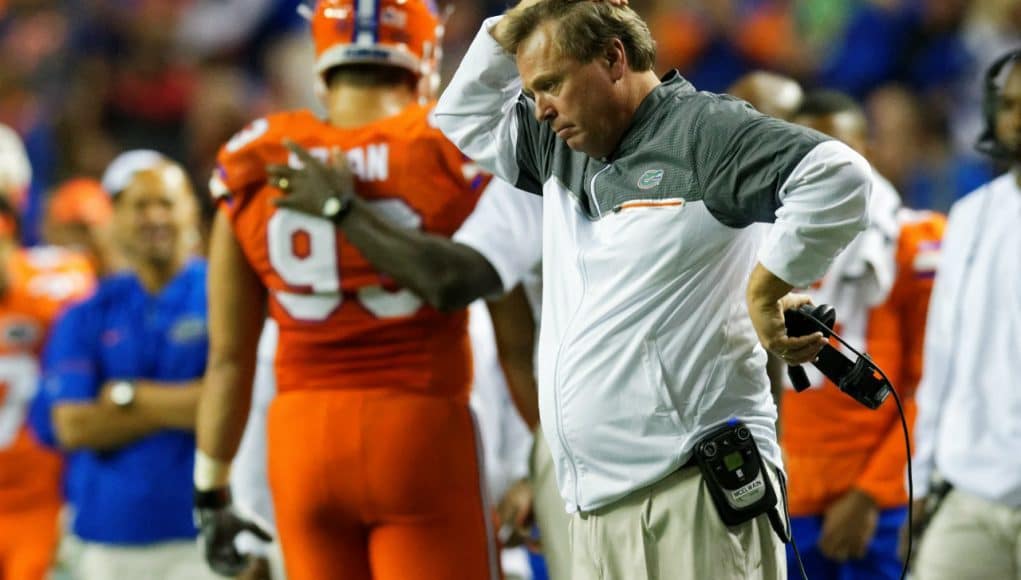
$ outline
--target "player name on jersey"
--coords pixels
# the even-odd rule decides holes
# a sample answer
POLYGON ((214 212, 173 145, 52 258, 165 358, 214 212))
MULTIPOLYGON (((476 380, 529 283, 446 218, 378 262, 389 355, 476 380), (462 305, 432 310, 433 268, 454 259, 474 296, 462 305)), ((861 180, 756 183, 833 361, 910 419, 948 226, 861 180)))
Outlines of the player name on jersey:
MULTIPOLYGON (((343 152, 351 172, 362 182, 384 182, 389 179, 390 171, 389 146, 385 142, 349 148, 343 152)), ((340 148, 335 146, 331 148, 319 147, 311 147, 308 153, 328 163, 332 157, 340 152, 340 148)), ((300 168, 301 164, 296 155, 290 154, 288 158, 288 164, 293 167, 300 168)))

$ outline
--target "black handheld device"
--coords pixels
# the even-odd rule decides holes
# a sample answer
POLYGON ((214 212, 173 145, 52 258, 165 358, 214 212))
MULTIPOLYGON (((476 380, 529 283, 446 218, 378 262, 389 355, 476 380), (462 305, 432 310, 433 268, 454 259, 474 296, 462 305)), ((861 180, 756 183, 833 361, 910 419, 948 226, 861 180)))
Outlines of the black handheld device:
MULTIPOLYGON (((828 338, 832 337, 858 357, 854 362, 827 343, 813 364, 841 390, 870 409, 877 409, 891 394, 898 408, 905 443, 907 470, 908 496, 908 521, 913 521, 913 480, 909 431, 901 400, 883 371, 865 354, 861 353, 833 331, 836 319, 836 312, 831 306, 823 305, 815 307, 804 305, 797 309, 785 310, 784 315, 788 336, 802 336, 818 331, 828 338)), ((801 366, 788 366, 788 372, 793 384, 798 391, 806 390, 811 384, 801 366)), ((912 549, 912 535, 908 534, 907 556, 904 560, 900 578, 905 580, 912 549)), ((807 578, 796 544, 790 539, 803 578, 807 578)))
MULTIPOLYGON (((860 356, 855 362, 830 345, 826 345, 812 364, 841 390, 862 404, 872 409, 876 409, 884 402, 891 392, 890 385, 867 356, 860 356)), ((836 319, 836 311, 829 305, 820 305, 814 308, 808 305, 804 305, 797 309, 785 310, 784 315, 788 336, 804 336, 820 330, 827 339, 834 334, 833 329, 836 319)), ((796 391, 800 392, 811 386, 802 366, 792 365, 788 367, 788 374, 796 391)))
POLYGON ((777 497, 762 459, 748 428, 738 420, 734 419, 716 428, 701 439, 695 447, 695 456, 717 510, 726 526, 736 526, 774 508, 777 503, 777 497))

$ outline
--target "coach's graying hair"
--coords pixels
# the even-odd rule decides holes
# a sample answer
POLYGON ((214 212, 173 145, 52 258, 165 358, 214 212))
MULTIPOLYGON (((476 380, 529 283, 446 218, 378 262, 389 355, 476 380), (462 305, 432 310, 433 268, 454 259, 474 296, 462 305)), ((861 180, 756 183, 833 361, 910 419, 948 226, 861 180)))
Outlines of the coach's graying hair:
POLYGON ((519 47, 539 26, 549 21, 555 22, 558 29, 552 40, 561 55, 585 64, 602 56, 614 38, 619 39, 624 46, 630 68, 637 72, 652 70, 656 59, 656 46, 647 25, 640 16, 627 6, 615 6, 606 2, 594 2, 590 0, 546 0, 519 11, 512 11, 506 17, 502 38, 498 39, 503 48, 510 54, 516 54, 519 47))

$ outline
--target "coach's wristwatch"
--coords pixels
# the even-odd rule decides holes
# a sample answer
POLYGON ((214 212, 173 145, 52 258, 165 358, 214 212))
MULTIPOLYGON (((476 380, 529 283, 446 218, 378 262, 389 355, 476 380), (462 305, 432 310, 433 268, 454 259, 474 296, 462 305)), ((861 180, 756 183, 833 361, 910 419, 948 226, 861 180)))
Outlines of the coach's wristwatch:
POLYGON ((334 196, 329 198, 324 202, 322 210, 322 215, 335 224, 339 224, 350 211, 352 206, 351 196, 334 196))
POLYGON ((133 382, 127 381, 117 381, 111 386, 109 396, 111 401, 119 408, 127 408, 131 406, 135 399, 135 394, 136 388, 133 382))

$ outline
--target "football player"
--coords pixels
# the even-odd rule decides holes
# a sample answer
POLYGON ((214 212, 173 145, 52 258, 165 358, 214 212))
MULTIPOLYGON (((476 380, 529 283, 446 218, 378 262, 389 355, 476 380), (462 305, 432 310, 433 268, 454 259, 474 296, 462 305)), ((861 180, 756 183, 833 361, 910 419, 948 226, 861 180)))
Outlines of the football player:
POLYGON ((402 579, 495 578, 497 573, 478 453, 480 449, 467 402, 472 373, 465 311, 441 312, 375 270, 339 226, 350 207, 333 198, 318 217, 298 213, 280 203, 289 184, 272 166, 301 165, 284 144, 292 142, 325 159, 343 156, 352 169, 358 190, 380 216, 402 226, 450 236, 470 212, 488 179, 429 123, 430 104, 420 104, 420 87, 430 84, 437 51, 440 22, 427 0, 321 0, 310 19, 326 119, 305 111, 276 114, 253 122, 222 148, 211 187, 219 206, 210 241, 210 361, 199 410, 195 479, 196 502, 210 565, 225 576, 237 573, 246 563, 232 541, 239 531, 258 529, 231 509, 227 486, 230 462, 240 441, 248 410, 258 335, 266 309, 280 327, 275 366, 278 392, 268 416, 268 473, 288 578, 402 579))
MULTIPOLYGON (((0 578, 40 580, 46 576, 53 562, 59 537, 58 518, 63 502, 61 487, 62 462, 59 454, 41 445, 39 439, 52 439, 44 409, 34 404, 39 382, 39 355, 51 324, 64 306, 90 292, 95 282, 87 259, 74 253, 51 247, 29 249, 19 248, 17 214, 13 204, 27 188, 27 165, 11 166, 12 157, 6 156, 0 166, 0 578)), ((13 145, 17 137, 11 132, 5 135, 13 145)))

